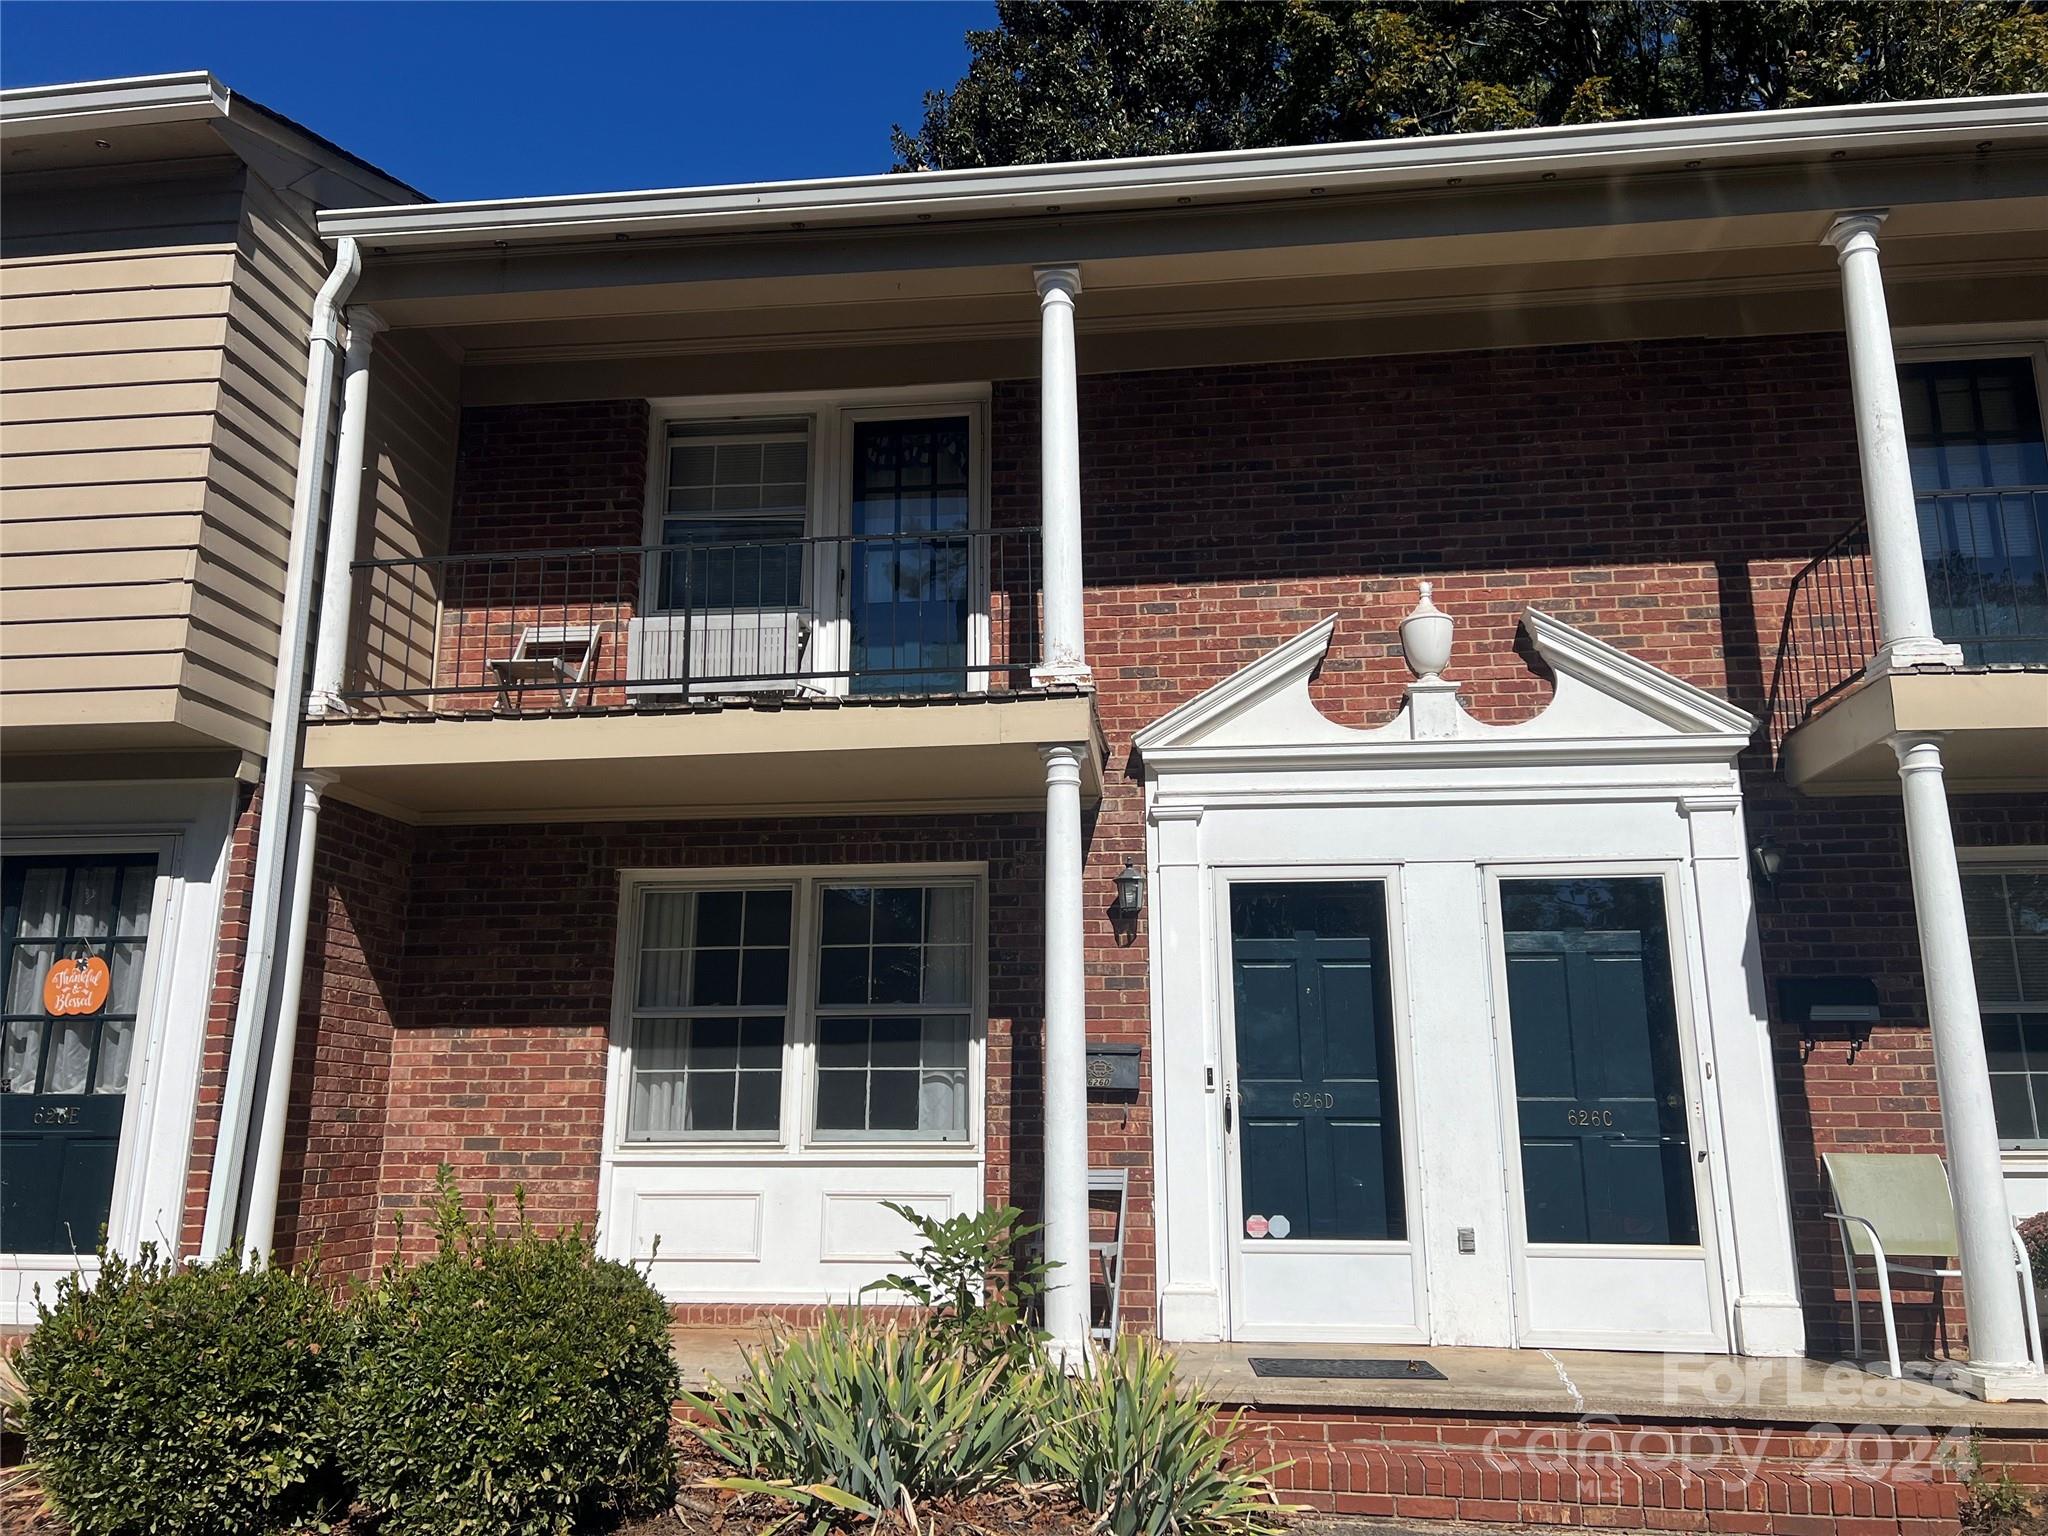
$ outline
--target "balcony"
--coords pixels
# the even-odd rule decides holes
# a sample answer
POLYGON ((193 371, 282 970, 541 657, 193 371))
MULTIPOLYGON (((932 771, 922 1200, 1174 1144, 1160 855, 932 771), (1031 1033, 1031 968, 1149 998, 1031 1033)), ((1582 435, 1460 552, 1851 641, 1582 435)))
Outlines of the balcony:
POLYGON ((1960 790, 2034 789, 2048 785, 2048 486, 1927 492, 1916 497, 1933 619, 1937 634, 1962 650, 1962 667, 1920 669, 1872 677, 1866 671, 1879 646, 1875 591, 1866 532, 1861 522, 1847 529, 1795 575, 1786 604, 1770 706, 1771 736, 1789 783, 1817 793, 1890 793, 1896 787, 1896 764, 1887 739, 1896 732, 1945 732, 1944 760, 1951 785, 1960 790))
POLYGON ((1084 690, 1034 688, 1040 609, 1036 529, 983 529, 868 536, 702 540, 685 544, 476 551, 354 564, 351 660, 338 705, 309 722, 306 767, 333 777, 335 795, 414 821, 465 821, 584 814, 743 814, 1043 807, 1042 746, 1090 743, 1090 793, 1099 797, 1102 751, 1091 698, 1084 690))

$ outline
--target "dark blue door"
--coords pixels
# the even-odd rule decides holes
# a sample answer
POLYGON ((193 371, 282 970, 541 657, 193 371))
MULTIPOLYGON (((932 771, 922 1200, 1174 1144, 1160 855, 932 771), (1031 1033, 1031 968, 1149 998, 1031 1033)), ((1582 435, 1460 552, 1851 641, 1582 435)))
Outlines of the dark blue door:
POLYGON ((86 1253, 95 1249, 108 1216, 138 1020, 137 1013, 156 868, 154 857, 9 858, 0 870, 0 974, 4 974, 4 1069, 0 1069, 0 1249, 14 1253, 86 1253), (110 973, 105 997, 94 1009, 54 1015, 46 1008, 46 985, 54 968, 102 962, 110 973))
POLYGON ((1383 884, 1377 882, 1233 883, 1230 890, 1236 1052, 1235 1113, 1243 1213, 1248 1237, 1268 1241, 1398 1239, 1406 1235, 1383 884))
POLYGON ((1504 880, 1501 895, 1527 1234, 1531 1243, 1692 1245, 1698 1242, 1694 1176, 1661 881, 1653 877, 1504 880))

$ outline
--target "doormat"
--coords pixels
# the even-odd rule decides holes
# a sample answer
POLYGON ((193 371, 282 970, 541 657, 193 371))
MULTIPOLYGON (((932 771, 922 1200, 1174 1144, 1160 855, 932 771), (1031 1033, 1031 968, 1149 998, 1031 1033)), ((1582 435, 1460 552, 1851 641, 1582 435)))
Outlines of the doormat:
POLYGON ((1448 1379, 1437 1367, 1423 1360, 1339 1358, 1250 1357, 1248 1363, 1256 1376, 1264 1378, 1443 1381, 1448 1379))

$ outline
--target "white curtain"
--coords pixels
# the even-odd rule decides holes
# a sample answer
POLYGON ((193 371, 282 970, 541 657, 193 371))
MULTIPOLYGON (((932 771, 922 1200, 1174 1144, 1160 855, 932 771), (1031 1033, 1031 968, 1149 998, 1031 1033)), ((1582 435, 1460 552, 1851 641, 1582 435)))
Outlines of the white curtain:
MULTIPOLYGON (((31 1014, 37 1017, 9 1024, 5 1049, 5 1069, 10 1092, 34 1093, 42 1046, 42 994, 44 982, 56 953, 54 944, 19 944, 14 949, 6 985, 5 1007, 8 1014, 31 1014)), ((16 937, 27 940, 56 938, 59 931, 65 871, 60 867, 36 867, 26 871, 16 937)))
POLYGON ((918 1129, 921 1134, 948 1139, 964 1139, 967 1123, 967 1020, 963 1017, 924 1019, 920 1057, 921 1070, 918 1129))

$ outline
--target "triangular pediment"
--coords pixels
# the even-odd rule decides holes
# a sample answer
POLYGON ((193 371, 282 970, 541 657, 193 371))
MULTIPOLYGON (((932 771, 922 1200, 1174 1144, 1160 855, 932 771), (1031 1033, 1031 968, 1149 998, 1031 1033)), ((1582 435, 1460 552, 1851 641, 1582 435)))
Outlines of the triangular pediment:
POLYGON ((1538 716, 1510 726, 1494 726, 1473 719, 1456 700, 1454 679, 1412 683, 1400 713, 1380 727, 1354 728, 1331 721, 1314 706, 1308 688, 1329 647, 1336 619, 1325 619, 1147 726, 1133 740, 1138 754, 1153 764, 1223 755, 1410 755, 1422 749, 1432 758, 1523 754, 1533 750, 1545 757, 1566 756, 1575 744, 1589 755, 1732 759, 1756 729, 1756 721, 1719 697, 1533 608, 1522 613, 1521 628, 1556 676, 1556 693, 1538 716))

